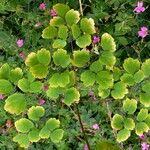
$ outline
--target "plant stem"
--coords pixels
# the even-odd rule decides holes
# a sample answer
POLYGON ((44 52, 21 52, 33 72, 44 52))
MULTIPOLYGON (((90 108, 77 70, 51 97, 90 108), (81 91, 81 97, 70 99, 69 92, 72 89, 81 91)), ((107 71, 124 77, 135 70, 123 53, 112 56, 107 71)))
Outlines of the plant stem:
POLYGON ((81 0, 79 0, 80 12, 83 17, 83 13, 82 4, 81 0))
POLYGON ((84 129, 82 121, 80 115, 77 103, 75 106, 76 106, 77 114, 81 128, 83 135, 87 145, 88 149, 89 150, 91 150, 90 147, 86 134, 84 129))

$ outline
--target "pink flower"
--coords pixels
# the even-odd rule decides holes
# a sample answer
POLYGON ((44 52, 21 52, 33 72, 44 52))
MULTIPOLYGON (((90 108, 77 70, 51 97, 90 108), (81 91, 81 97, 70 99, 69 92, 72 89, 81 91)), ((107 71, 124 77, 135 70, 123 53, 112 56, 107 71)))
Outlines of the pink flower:
POLYGON ((94 43, 92 44, 96 44, 100 42, 100 37, 98 36, 93 36, 92 42, 94 43))
POLYGON ((4 95, 0 94, 0 100, 2 100, 6 97, 4 95))
POLYGON ((144 141, 141 145, 142 150, 149 150, 149 144, 148 144, 145 142, 144 141))
POLYGON ((18 39, 16 43, 18 47, 20 47, 21 48, 24 44, 24 40, 22 39, 18 39))
POLYGON ((50 14, 52 17, 57 16, 57 12, 53 9, 51 9, 50 14))
POLYGON ((39 105, 43 105, 45 102, 45 100, 41 98, 39 100, 39 105))
POLYGON ((44 85, 43 88, 44 91, 47 91, 49 89, 49 85, 44 85))
POLYGON ((142 28, 138 31, 138 36, 144 38, 148 35, 148 28, 143 26, 144 27, 140 27, 142 28))
POLYGON ((137 3, 137 7, 133 10, 137 13, 140 13, 145 11, 145 7, 143 6, 143 2, 142 1, 138 1, 137 3))
POLYGON ((96 130, 99 129, 99 125, 98 124, 94 124, 93 123, 92 128, 96 130))
POLYGON ((20 52, 19 56, 24 60, 25 59, 25 55, 24 52, 20 52))
POLYGON ((44 3, 40 3, 39 8, 41 10, 45 10, 46 8, 46 4, 44 3))
POLYGON ((34 26, 36 28, 40 27, 42 24, 41 22, 37 22, 34 26))
POLYGON ((87 144, 84 145, 84 150, 89 150, 87 144))
POLYGON ((146 137, 146 135, 143 134, 138 137, 142 140, 144 140, 146 137))

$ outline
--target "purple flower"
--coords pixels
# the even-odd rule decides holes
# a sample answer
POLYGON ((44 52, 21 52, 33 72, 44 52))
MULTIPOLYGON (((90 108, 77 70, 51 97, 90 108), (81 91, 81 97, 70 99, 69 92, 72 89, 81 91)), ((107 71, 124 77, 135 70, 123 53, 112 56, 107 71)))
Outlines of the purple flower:
POLYGON ((87 144, 84 145, 84 150, 89 150, 87 144))
POLYGON ((145 142, 144 141, 141 145, 142 150, 149 150, 149 144, 148 144, 145 142))
POLYGON ((142 26, 138 32, 138 36, 144 38, 148 35, 148 28, 143 26, 143 28, 142 26))
POLYGON ((24 60, 25 56, 24 52, 20 52, 19 56, 24 60))
POLYGON ((100 39, 100 37, 98 36, 93 36, 92 42, 94 43, 92 44, 96 44, 99 43, 100 39))
POLYGON ((146 137, 146 135, 143 134, 138 137, 142 140, 144 140, 146 137))
POLYGON ((46 4, 44 3, 40 3, 39 8, 41 10, 45 10, 46 8, 46 4))
POLYGON ((51 9, 50 14, 52 17, 57 16, 57 12, 53 9, 51 9))
POLYGON ((92 128, 96 130, 99 129, 99 125, 98 124, 94 124, 93 123, 92 128))
POLYGON ((40 98, 38 103, 40 104, 38 105, 43 105, 45 102, 45 100, 41 98, 40 98))
POLYGON ((145 7, 143 6, 143 2, 142 1, 138 1, 137 3, 137 7, 133 10, 137 13, 140 13, 145 11, 145 7))
POLYGON ((0 100, 2 100, 6 97, 4 95, 0 94, 0 100))
POLYGON ((24 40, 22 39, 18 39, 16 43, 19 48, 21 48, 24 44, 24 40))

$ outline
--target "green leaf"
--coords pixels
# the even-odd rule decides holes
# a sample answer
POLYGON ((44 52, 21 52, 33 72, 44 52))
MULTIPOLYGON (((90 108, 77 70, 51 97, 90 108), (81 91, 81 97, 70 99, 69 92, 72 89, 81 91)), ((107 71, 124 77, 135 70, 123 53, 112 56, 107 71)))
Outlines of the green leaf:
POLYGON ((54 17, 52 17, 54 18, 50 20, 50 25, 53 26, 58 27, 65 24, 65 20, 62 18, 58 16, 54 17))
POLYGON ((60 27, 59 25, 58 36, 61 40, 62 39, 66 40, 68 36, 68 30, 67 26, 63 25, 61 25, 60 27))
POLYGON ((146 123, 142 122, 138 123, 137 122, 135 130, 136 134, 140 136, 141 134, 142 136, 144 132, 148 132, 149 128, 146 123))
POLYGON ((116 45, 114 41, 114 40, 110 34, 106 33, 104 33, 101 38, 101 45, 103 50, 109 51, 113 52, 116 51, 116 45))
POLYGON ((112 119, 111 123, 111 127, 114 129, 119 130, 123 128, 123 122, 124 120, 122 116, 118 114, 115 114, 112 119))
POLYGON ((66 42, 66 41, 61 39, 58 39, 54 40, 54 42, 52 46, 54 48, 60 48, 60 49, 65 47, 67 43, 66 42))
POLYGON ((73 24, 71 27, 72 34, 74 39, 76 39, 81 35, 81 31, 78 25, 77 24, 73 24))
POLYGON ((81 30, 87 34, 94 34, 96 32, 95 28, 95 24, 93 19, 91 18, 87 19, 89 18, 82 18, 80 24, 80 26, 81 30))
POLYGON ((137 101, 135 99, 131 99, 131 100, 127 98, 124 102, 123 100, 123 107, 124 111, 128 113, 128 114, 132 114, 136 111, 137 107, 137 101))
POLYGON ((81 80, 85 86, 93 86, 94 82, 95 82, 96 74, 90 71, 91 70, 88 70, 84 71, 81 75, 81 80))
POLYGON ((66 13, 70 10, 69 6, 64 4, 59 3, 55 5, 54 4, 53 8, 56 12, 58 16, 65 17, 66 13))
POLYGON ((103 89, 107 89, 112 87, 113 85, 113 77, 112 73, 111 73, 108 71, 101 71, 97 73, 97 75, 96 79, 98 83, 101 87, 103 89))
POLYGON ((42 89, 43 84, 39 81, 37 81, 30 84, 29 92, 34 93, 38 93, 39 92, 40 93, 42 89))
POLYGON ((52 131, 60 127, 60 121, 58 119, 54 118, 51 118, 47 121, 45 126, 46 126, 48 130, 52 131))
POLYGON ((47 127, 48 126, 44 126, 40 131, 39 134, 40 138, 44 139, 48 139, 50 136, 51 132, 50 131, 47 127))
POLYGON ((29 144, 29 139, 27 135, 25 134, 17 134, 13 139, 13 141, 18 143, 20 147, 27 148, 28 148, 29 144))
POLYGON ((90 45, 92 41, 91 38, 92 37, 88 34, 85 34, 81 36, 77 39, 76 38, 76 43, 80 48, 84 48, 90 45))
POLYGON ((70 61, 70 56, 71 55, 67 54, 67 51, 62 49, 58 49, 55 53, 54 51, 53 58, 53 60, 56 66, 57 64, 59 67, 59 65, 64 68, 68 66, 70 64, 71 60, 70 61))
POLYGON ((122 78, 120 78, 122 82, 130 86, 134 85, 134 78, 132 74, 125 73, 120 77, 122 78))
POLYGON ((150 59, 147 59, 142 65, 141 69, 146 77, 148 77, 150 74, 150 59))
POLYGON ((150 107, 150 94, 148 93, 141 93, 140 96, 140 102, 146 107, 150 107))
POLYGON ((71 88, 66 90, 65 96, 64 99, 64 103, 69 106, 73 103, 75 102, 79 102, 80 98, 80 95, 77 89, 73 87, 71 88))
POLYGON ((129 130, 125 129, 123 129, 119 131, 117 135, 117 142, 120 142, 118 143, 125 141, 129 138, 131 134, 129 130))
POLYGON ((6 63, 2 65, 0 69, 0 79, 8 79, 10 71, 10 66, 6 63))
POLYGON ((144 72, 141 70, 140 70, 134 74, 134 81, 137 83, 141 82, 141 80, 142 82, 145 77, 144 72))
POLYGON ((123 66, 126 71, 130 74, 133 74, 137 72, 137 70, 138 72, 140 68, 140 64, 139 60, 131 58, 127 58, 124 62, 123 66))
POLYGON ((137 120, 140 121, 144 121, 148 116, 148 109, 141 109, 137 116, 137 120))
POLYGON ((49 65, 49 64, 51 60, 51 56, 49 51, 43 48, 37 52, 37 58, 39 62, 43 65, 49 65))
POLYGON ((30 142, 38 142, 40 139, 39 134, 39 130, 35 128, 33 129, 28 133, 28 137, 30 142))
POLYGON ((65 130, 59 129, 55 129, 57 130, 53 131, 51 135, 50 134, 51 141, 55 143, 59 143, 63 137, 64 131, 65 130))
POLYGON ((25 133, 29 132, 34 126, 34 124, 29 120, 25 118, 21 118, 21 119, 16 121, 15 124, 16 129, 18 132, 25 133))
POLYGON ((120 69, 118 67, 114 67, 113 70, 113 75, 114 81, 116 81, 120 80, 120 77, 122 73, 120 69))
POLYGON ((30 83, 27 79, 23 78, 19 80, 18 83, 18 87, 24 92, 29 92, 30 88, 30 83))
POLYGON ((45 28, 42 32, 42 38, 47 39, 52 39, 56 37, 57 37, 57 28, 56 28, 53 26, 49 26, 45 28))
POLYGON ((18 115, 23 112, 25 111, 26 107, 26 102, 25 95, 18 93, 16 93, 10 96, 5 100, 5 104, 4 109, 8 112, 12 114, 14 114, 18 115))
POLYGON ((0 79, 0 94, 6 94, 7 95, 13 93, 14 90, 12 85, 9 81, 4 79, 0 79))
POLYGON ((88 51, 84 50, 79 51, 78 49, 78 51, 74 51, 73 54, 73 58, 72 62, 74 66, 80 67, 84 67, 86 64, 86 63, 90 61, 90 55, 88 51))
POLYGON ((33 107, 29 108, 28 113, 28 118, 34 121, 38 121, 43 115, 44 117, 45 111, 45 109, 41 106, 31 106, 33 107))
POLYGON ((99 91, 98 95, 103 99, 107 98, 110 94, 110 89, 104 89, 100 86, 99 85, 98 91, 99 91))
POLYGON ((148 126, 150 129, 150 115, 149 113, 147 117, 144 121, 148 126))
POLYGON ((98 60, 94 62, 90 65, 90 70, 93 72, 97 73, 102 70, 103 70, 103 64, 98 60))
POLYGON ((128 93, 128 89, 126 88, 126 84, 125 84, 122 82, 118 82, 114 84, 114 87, 111 93, 112 97, 115 99, 120 99, 124 98, 124 96, 128 93))
POLYGON ((129 118, 125 118, 124 121, 124 127, 129 130, 133 130, 135 127, 135 123, 133 119, 129 118))
POLYGON ((150 82, 149 81, 147 82, 142 86, 142 90, 147 93, 150 94, 150 82))

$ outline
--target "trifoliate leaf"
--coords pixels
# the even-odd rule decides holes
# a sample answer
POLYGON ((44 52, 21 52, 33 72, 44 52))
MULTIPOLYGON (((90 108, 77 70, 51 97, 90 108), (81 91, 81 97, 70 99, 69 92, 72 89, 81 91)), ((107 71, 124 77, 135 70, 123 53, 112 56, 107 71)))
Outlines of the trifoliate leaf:
POLYGON ((130 86, 134 85, 134 78, 132 74, 125 73, 120 77, 122 78, 120 78, 122 82, 130 86))
POLYGON ((132 114, 136 111, 137 107, 137 101, 133 99, 131 99, 131 100, 127 98, 124 102, 123 100, 123 110, 129 114, 132 114))
POLYGON ((137 120, 140 121, 144 121, 148 116, 148 109, 141 109, 137 116, 137 120))
POLYGON ((114 87, 111 93, 112 97, 115 99, 121 99, 128 93, 128 89, 126 88, 126 84, 125 84, 122 82, 116 82, 118 83, 114 84, 114 87))
POLYGON ((44 117, 45 111, 45 109, 41 106, 31 106, 33 107, 29 108, 28 113, 28 118, 34 121, 38 121, 43 115, 44 117))
POLYGON ((89 70, 84 71, 81 75, 81 80, 85 86, 93 86, 94 82, 95 82, 96 74, 89 70))
POLYGON ((89 18, 82 18, 80 24, 81 30, 87 34, 94 34, 96 32, 95 28, 95 24, 93 19, 91 18, 87 19, 89 18))
POLYGON ((137 70, 138 72, 140 68, 140 64, 139 60, 131 58, 127 58, 124 62, 123 66, 126 71, 130 74, 133 74, 137 72, 137 70))
POLYGON ((39 134, 39 130, 35 128, 33 129, 28 133, 28 137, 30 142, 38 142, 40 139, 39 134))
POLYGON ((135 127, 135 123, 133 119, 129 118, 125 118, 124 121, 124 127, 129 130, 133 130, 135 127))
POLYGON ((53 26, 49 26, 45 28, 42 32, 42 38, 47 39, 52 39, 56 37, 57 37, 57 28, 56 28, 53 26))
POLYGON ((51 132, 50 131, 47 127, 48 126, 44 126, 40 131, 39 134, 40 138, 44 139, 48 139, 50 136, 51 132))
POLYGON ((66 90, 65 96, 64 99, 64 103, 69 106, 73 103, 75 102, 79 102, 80 96, 80 95, 77 89, 73 87, 71 88, 66 90))
POLYGON ((117 142, 120 142, 118 143, 125 141, 129 138, 131 134, 129 130, 125 129, 123 129, 119 131, 117 135, 117 142))
POLYGON ((90 65, 90 70, 93 72, 97 73, 102 70, 103 70, 103 65, 100 60, 98 60, 94 62, 90 65))
POLYGON ((68 25, 71 26, 74 24, 77 24, 79 22, 80 18, 80 13, 79 12, 74 10, 75 9, 72 9, 68 11, 65 16, 65 19, 68 25))
POLYGON ((61 48, 60 49, 65 47, 67 43, 66 42, 66 41, 61 39, 57 39, 55 40, 54 41, 54 42, 52 46, 54 47, 52 48, 59 48, 57 49, 61 48))
POLYGON ((60 121, 58 119, 54 118, 51 118, 47 121, 45 126, 46 126, 48 130, 52 131, 60 127, 60 121))
POLYGON ((150 94, 148 93, 141 93, 140 96, 140 102, 146 107, 150 107, 150 94))
POLYGON ((76 38, 76 43, 80 48, 84 48, 90 45, 92 41, 91 40, 91 36, 89 34, 85 34, 81 36, 77 39, 76 38))
POLYGON ((16 129, 18 132, 25 133, 29 132, 34 126, 34 125, 30 120, 25 118, 21 118, 21 119, 16 121, 15 124, 16 129))
POLYGON ((144 132, 148 132, 149 128, 146 123, 142 122, 138 123, 137 122, 135 129, 136 134, 140 136, 141 134, 142 136, 144 132))
POLYGON ((0 79, 8 79, 10 71, 10 66, 6 63, 2 65, 0 69, 0 79))
POLYGON ((64 131, 65 130, 59 129, 55 129, 57 130, 53 131, 51 135, 50 134, 51 141, 55 143, 59 143, 63 137, 64 131))
POLYGON ((70 63, 71 62, 69 54, 67 54, 67 51, 62 49, 58 49, 55 53, 54 51, 53 58, 53 60, 55 64, 59 66, 59 65, 64 68, 68 66, 70 63))
POLYGON ((145 77, 144 72, 141 70, 140 70, 134 74, 134 81, 137 83, 141 82, 141 80, 142 82, 145 77))
POLYGON ((50 20, 50 26, 53 26, 58 27, 65 24, 65 20, 62 18, 58 16, 54 17, 52 17, 54 18, 50 20))
POLYGON ((104 33, 101 38, 101 45, 103 50, 109 51, 113 52, 116 51, 116 46, 115 42, 113 38, 110 34, 106 33, 104 33))
POLYGON ((72 34, 74 39, 77 39, 81 34, 81 32, 79 26, 77 24, 73 24, 71 27, 72 34))
POLYGON ((115 114, 112 119, 111 123, 111 127, 114 129, 119 130, 123 128, 123 122, 124 120, 122 116, 118 114, 115 114))
POLYGON ((148 59, 143 63, 141 68, 145 76, 148 77, 150 74, 150 59, 148 59))
POLYGON ((5 100, 5 104, 4 109, 8 112, 12 114, 14 114, 18 115, 23 112, 25 111, 26 107, 26 100, 24 95, 19 93, 16 93, 10 96, 5 100))
POLYGON ((30 88, 30 83, 27 79, 23 78, 19 80, 18 83, 18 87, 24 92, 29 92, 30 88))

